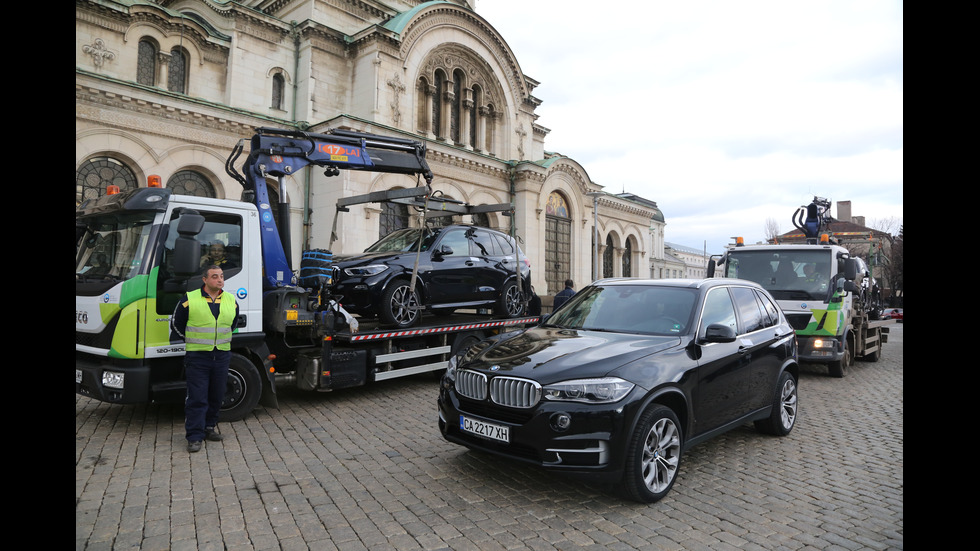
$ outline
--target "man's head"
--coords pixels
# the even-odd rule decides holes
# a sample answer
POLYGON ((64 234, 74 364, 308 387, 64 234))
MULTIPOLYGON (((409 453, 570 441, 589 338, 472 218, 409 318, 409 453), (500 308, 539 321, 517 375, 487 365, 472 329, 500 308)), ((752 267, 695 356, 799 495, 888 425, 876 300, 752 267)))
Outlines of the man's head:
POLYGON ((207 268, 202 277, 204 285, 209 294, 214 294, 223 290, 224 281, 223 270, 219 267, 215 265, 212 265, 207 268))
POLYGON ((565 286, 569 288, 575 287, 574 286, 573 280, 569 279, 568 279, 566 280, 565 281, 565 286))
POLYGON ((209 246, 209 256, 213 259, 223 259, 225 256, 225 247, 223 243, 219 242, 215 242, 209 246))

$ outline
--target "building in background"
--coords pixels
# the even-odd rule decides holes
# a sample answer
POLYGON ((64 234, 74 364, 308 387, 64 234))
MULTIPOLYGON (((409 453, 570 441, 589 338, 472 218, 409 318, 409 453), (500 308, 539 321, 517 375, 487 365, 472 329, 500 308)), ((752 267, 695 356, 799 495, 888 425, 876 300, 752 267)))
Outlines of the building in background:
POLYGON ((676 259, 671 271, 669 277, 692 278, 698 279, 707 277, 707 265, 709 256, 705 251, 674 243, 667 242, 666 245, 668 255, 676 259))
MULTIPOLYGON (((124 190, 145 185, 152 175, 178 193, 238 199, 243 189, 225 173, 225 160, 239 140, 250 138, 257 127, 277 127, 322 132, 339 128, 426 141, 435 192, 471 205, 511 203, 514 217, 493 213, 459 221, 502 229, 516 235, 532 262, 532 282, 539 294, 555 294, 564 280, 591 281, 596 257, 601 275, 650 277, 651 260, 663 259, 663 216, 653 202, 604 192, 575 159, 545 151, 548 129, 537 121, 536 81, 521 71, 518 54, 467 0, 322 2, 314 0, 242 0, 234 3, 205 0, 76 0, 76 202, 104 193, 110 183, 124 190)), ((273 200, 289 204, 294 268, 303 249, 329 247, 338 198, 420 184, 407 176, 350 171, 331 177, 309 169, 271 184, 273 200)), ((392 230, 423 223, 403 206, 379 203, 356 206, 344 215, 332 247, 337 254, 357 252, 392 230)), ((582 120, 548 121, 552 125, 582 124, 582 120)))

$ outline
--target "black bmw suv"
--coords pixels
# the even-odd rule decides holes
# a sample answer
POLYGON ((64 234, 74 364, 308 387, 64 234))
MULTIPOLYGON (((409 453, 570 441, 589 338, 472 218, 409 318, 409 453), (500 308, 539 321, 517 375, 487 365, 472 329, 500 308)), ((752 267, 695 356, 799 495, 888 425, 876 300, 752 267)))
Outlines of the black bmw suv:
POLYGON ((457 309, 490 307, 500 317, 516 317, 524 314, 531 291, 529 262, 513 238, 501 232, 486 228, 466 225, 450 225, 445 227, 401 229, 389 234, 367 248, 363 254, 333 257, 333 292, 342 296, 342 304, 349 312, 362 316, 377 316, 384 324, 401 328, 410 327, 418 323, 423 309, 436 314, 447 314, 457 309), (413 293, 410 282, 417 261, 417 285, 413 293))
POLYGON ((438 397, 438 425, 446 440, 472 448, 539 465, 555 472, 579 475, 618 486, 628 497, 645 503, 664 498, 677 478, 683 453, 693 445, 750 421, 763 432, 781 436, 789 435, 797 419, 798 356, 795 334, 771 296, 758 284, 736 279, 680 280, 600 280, 581 290, 537 327, 498 335, 478 343, 451 358, 438 397))

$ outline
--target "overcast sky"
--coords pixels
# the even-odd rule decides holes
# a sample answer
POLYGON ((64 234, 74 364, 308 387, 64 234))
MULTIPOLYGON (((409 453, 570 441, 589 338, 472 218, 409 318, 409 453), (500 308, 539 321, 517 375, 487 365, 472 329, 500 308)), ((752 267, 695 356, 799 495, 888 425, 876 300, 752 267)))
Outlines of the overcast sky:
POLYGON ((524 73, 541 84, 532 92, 541 102, 537 123, 549 129, 544 148, 579 161, 593 181, 612 193, 628 192, 656 201, 667 219, 666 240, 717 254, 737 234, 751 243, 765 239, 766 220, 775 220, 781 233, 793 230, 792 215, 818 195, 833 202, 832 214, 837 217, 837 201, 851 200, 853 215, 864 216, 869 226, 881 228, 881 222, 903 219, 903 5, 897 0, 736 0, 477 0, 476 9, 508 41, 524 73))

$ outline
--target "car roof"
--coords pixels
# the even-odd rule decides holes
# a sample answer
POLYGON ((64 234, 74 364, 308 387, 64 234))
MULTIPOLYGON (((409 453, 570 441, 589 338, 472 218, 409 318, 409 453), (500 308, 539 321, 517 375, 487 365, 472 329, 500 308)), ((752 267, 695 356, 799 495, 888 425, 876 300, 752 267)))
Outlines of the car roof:
POLYGON ((736 285, 757 288, 755 289, 765 290, 758 284, 748 280, 729 278, 682 279, 658 279, 636 278, 609 278, 595 281, 593 284, 606 286, 613 285, 637 285, 701 289, 715 287, 730 285, 736 285))

